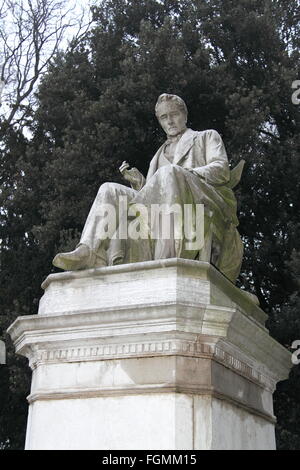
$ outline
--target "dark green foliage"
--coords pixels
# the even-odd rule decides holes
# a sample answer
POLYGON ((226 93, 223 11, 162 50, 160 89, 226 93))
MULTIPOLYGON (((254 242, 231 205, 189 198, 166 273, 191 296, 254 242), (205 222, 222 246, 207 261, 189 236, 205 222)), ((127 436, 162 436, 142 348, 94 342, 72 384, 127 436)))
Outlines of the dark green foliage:
MULTIPOLYGON (((86 216, 100 184, 110 180, 122 182, 117 169, 123 160, 127 160, 146 174, 149 161, 164 137, 154 117, 154 105, 159 94, 165 92, 177 93, 184 98, 188 106, 190 127, 198 130, 212 128, 222 133, 232 166, 243 157, 247 162, 238 191, 240 230, 245 242, 245 255, 239 285, 255 293, 269 316, 268 327, 272 335, 288 348, 294 339, 300 339, 299 307, 300 233, 299 213, 300 209, 299 108, 291 102, 292 82, 299 77, 299 2, 295 0, 202 0, 103 0, 94 11, 95 27, 88 38, 69 53, 61 53, 51 66, 39 89, 37 110, 29 116, 31 136, 28 140, 16 129, 7 129, 2 121, 0 218, 1 260, 0 295, 2 301, 1 324, 4 330, 17 315, 36 313, 38 301, 42 293, 39 286, 44 277, 53 270, 51 260, 58 250, 72 249, 78 241, 86 216)), ((29 375, 23 361, 10 352, 8 366, 0 382, 1 413, 0 418, 0 442, 10 448, 22 447, 26 418, 25 395, 28 391, 29 375)), ((296 365, 289 381, 280 384, 276 393, 275 411, 278 418, 277 439, 279 448, 300 449, 300 432, 297 423, 300 418, 299 369, 296 365)))

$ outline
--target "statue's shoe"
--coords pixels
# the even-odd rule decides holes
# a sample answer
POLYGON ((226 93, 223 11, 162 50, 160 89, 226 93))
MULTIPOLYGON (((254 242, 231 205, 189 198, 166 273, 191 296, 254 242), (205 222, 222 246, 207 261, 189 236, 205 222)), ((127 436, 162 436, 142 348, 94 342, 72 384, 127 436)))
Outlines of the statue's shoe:
POLYGON ((65 253, 60 253, 56 255, 52 262, 54 266, 62 269, 68 271, 76 270, 85 269, 89 268, 90 250, 88 246, 81 244, 73 251, 65 253))

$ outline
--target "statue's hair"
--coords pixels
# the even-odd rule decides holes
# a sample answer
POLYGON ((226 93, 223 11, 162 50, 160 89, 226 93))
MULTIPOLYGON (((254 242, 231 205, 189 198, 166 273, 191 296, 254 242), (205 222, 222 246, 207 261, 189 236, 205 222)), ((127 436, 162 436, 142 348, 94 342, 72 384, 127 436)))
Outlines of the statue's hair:
POLYGON ((175 102, 178 107, 178 108, 186 114, 186 117, 188 114, 187 107, 183 99, 176 95, 164 93, 159 96, 157 102, 155 106, 155 113, 157 117, 158 107, 159 105, 164 102, 175 102))

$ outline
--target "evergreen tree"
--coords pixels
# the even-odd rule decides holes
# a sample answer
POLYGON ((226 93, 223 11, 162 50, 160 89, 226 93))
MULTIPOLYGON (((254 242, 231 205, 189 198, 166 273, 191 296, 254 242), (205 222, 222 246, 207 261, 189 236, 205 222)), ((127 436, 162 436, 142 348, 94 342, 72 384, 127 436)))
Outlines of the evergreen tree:
MULTIPOLYGON (((2 322, 5 329, 17 315, 35 313, 41 293, 39 285, 46 275, 54 271, 50 261, 57 252, 73 249, 77 242, 90 206, 101 183, 108 181, 123 182, 117 170, 123 160, 127 160, 146 174, 148 163, 164 138, 154 116, 154 105, 159 94, 166 92, 178 94, 186 101, 189 111, 189 126, 197 130, 213 128, 222 134, 231 164, 235 165, 243 157, 247 162, 238 191, 240 229, 245 245, 245 254, 239 286, 257 294, 262 308, 270 315, 267 326, 274 337, 289 347, 294 339, 300 339, 298 312, 299 300, 299 200, 299 108, 291 102, 292 82, 299 77, 299 6, 297 0, 290 0, 288 5, 282 0, 208 0, 201 2, 194 0, 103 0, 93 11, 96 26, 87 39, 67 53, 60 53, 50 67, 39 89, 37 110, 28 117, 31 121, 31 138, 27 139, 14 130, 7 131, 2 122, 1 177, 1 277, 0 292, 4 303, 2 322)), ((20 409, 21 396, 29 382, 23 359, 18 359, 11 351, 6 377, 0 381, 0 395, 11 396, 15 412, 11 413, 8 404, 0 413, 0 442, 11 448, 21 446, 22 436, 21 424, 14 436, 11 423, 25 423, 24 403, 20 409), (14 399, 16 387, 20 393, 14 399)), ((297 419, 300 411, 298 370, 296 366, 290 380, 280 384, 276 393, 275 411, 278 418, 277 436, 279 448, 300 449, 300 434, 297 428, 297 419)))

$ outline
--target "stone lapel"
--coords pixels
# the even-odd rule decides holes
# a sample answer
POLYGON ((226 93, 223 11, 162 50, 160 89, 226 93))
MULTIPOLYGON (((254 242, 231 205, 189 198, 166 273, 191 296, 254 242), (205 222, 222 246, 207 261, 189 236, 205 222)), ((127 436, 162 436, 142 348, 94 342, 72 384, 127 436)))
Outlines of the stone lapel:
POLYGON ((146 180, 147 182, 152 177, 157 170, 159 157, 160 155, 163 151, 165 144, 163 144, 158 150, 150 162, 146 180))
MULTIPOLYGON (((198 132, 192 130, 192 129, 188 129, 182 136, 177 145, 173 163, 178 165, 187 155, 189 151, 192 147, 194 145, 194 141, 198 134, 198 132)), ((165 144, 163 144, 158 150, 152 159, 150 163, 148 172, 147 177, 147 181, 152 177, 157 170, 159 157, 164 149, 165 144)))
POLYGON ((178 165, 182 160, 188 153, 191 148, 194 144, 194 141, 198 133, 197 132, 192 130, 193 129, 187 129, 187 130, 182 136, 177 145, 173 163, 178 165))

